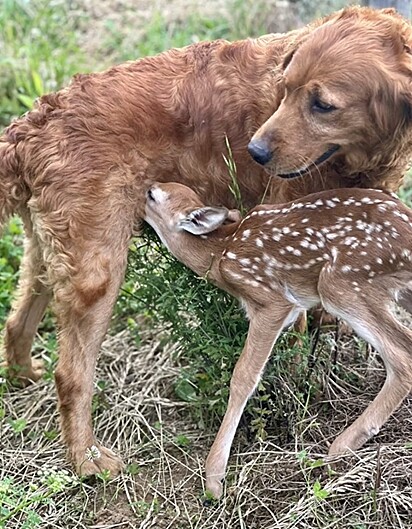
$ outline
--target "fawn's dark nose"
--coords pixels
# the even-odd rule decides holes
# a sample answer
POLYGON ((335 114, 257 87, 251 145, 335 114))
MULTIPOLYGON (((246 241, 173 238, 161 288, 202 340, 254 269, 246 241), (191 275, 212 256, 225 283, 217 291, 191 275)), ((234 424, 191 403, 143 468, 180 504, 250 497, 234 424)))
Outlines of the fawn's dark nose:
POLYGON ((248 152, 256 162, 262 165, 266 164, 271 160, 272 156, 272 152, 269 147, 267 143, 261 140, 251 140, 248 145, 248 152))
POLYGON ((155 200, 154 195, 152 189, 153 189, 152 187, 148 189, 146 195, 148 200, 155 202, 155 200))

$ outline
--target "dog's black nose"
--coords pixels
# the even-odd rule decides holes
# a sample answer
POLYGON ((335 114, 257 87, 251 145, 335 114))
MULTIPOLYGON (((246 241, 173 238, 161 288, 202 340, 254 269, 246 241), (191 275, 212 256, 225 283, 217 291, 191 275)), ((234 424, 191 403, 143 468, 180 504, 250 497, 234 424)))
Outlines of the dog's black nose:
POLYGON ((256 162, 262 165, 266 164, 270 161, 272 157, 272 153, 268 145, 264 142, 260 140, 251 140, 248 145, 248 152, 256 162))

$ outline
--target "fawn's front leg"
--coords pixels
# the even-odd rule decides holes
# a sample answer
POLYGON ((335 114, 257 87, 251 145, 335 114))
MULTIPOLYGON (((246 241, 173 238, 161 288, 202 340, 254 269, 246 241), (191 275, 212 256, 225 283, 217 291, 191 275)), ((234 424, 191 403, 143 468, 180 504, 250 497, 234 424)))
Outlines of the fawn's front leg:
POLYGON ((275 343, 282 329, 294 322, 301 311, 280 297, 267 307, 248 307, 248 313, 250 317, 250 325, 246 343, 234 370, 230 385, 230 393, 228 405, 224 418, 206 461, 206 488, 216 499, 222 495, 222 483, 225 473, 232 443, 237 427, 245 406, 260 380, 263 370, 275 343))

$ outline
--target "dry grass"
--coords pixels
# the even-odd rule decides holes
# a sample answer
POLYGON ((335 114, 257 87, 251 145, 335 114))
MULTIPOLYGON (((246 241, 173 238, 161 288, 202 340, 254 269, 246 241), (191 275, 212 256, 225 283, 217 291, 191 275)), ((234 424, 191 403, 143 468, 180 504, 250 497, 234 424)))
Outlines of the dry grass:
MULTIPOLYGON (((191 422, 188 404, 177 401, 170 390, 179 370, 175 346, 168 344, 164 334, 144 331, 142 344, 136 348, 130 335, 124 332, 105 341, 98 368, 94 418, 98 437, 123 455, 128 465, 128 472, 109 484, 101 480, 79 483, 76 479, 62 491, 18 511, 5 526, 11 529, 25 527, 28 511, 33 510, 44 520, 36 527, 65 528, 112 528, 116 527, 174 529, 331 528, 409 528, 412 505, 412 445, 408 442, 412 433, 412 406, 406 402, 375 440, 358 453, 344 460, 331 469, 322 460, 329 442, 374 397, 385 374, 374 353, 353 354, 353 342, 346 338, 339 341, 335 370, 318 367, 325 386, 313 403, 301 405, 289 433, 290 442, 281 445, 280 437, 273 431, 266 442, 250 441, 247 425, 241 427, 233 448, 224 499, 210 506, 202 504, 204 459, 218 425, 205 432, 191 422), (362 380, 355 386, 347 382, 356 376, 362 380)), ((59 440, 47 440, 44 432, 52 432, 58 428, 55 388, 50 380, 23 390, 9 390, 4 397, 7 418, 27 420, 24 430, 18 434, 6 420, 1 426, 0 479, 13 477, 15 490, 23 490, 22 498, 29 498, 33 486, 42 487, 41 471, 69 469, 59 440)), ((279 379, 286 393, 289 380, 279 379)), ((332 336, 328 336, 324 343, 334 342, 332 336)))

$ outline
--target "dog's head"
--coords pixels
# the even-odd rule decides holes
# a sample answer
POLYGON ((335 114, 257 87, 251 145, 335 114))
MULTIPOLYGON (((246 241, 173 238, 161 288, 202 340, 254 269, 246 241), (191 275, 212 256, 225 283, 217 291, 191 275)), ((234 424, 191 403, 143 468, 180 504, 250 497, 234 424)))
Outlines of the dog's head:
MULTIPOLYGON (((292 178, 316 168, 326 161, 343 160, 347 176, 366 170, 375 164, 385 151, 393 149, 395 136, 399 136, 412 125, 412 97, 410 91, 412 76, 412 32, 409 24, 392 10, 377 11, 366 8, 349 8, 324 20, 319 26, 302 38, 286 56, 283 65, 284 97, 278 109, 256 132, 249 145, 249 152, 255 160, 284 178, 292 178)), ((386 152, 388 159, 392 155, 386 152)))

